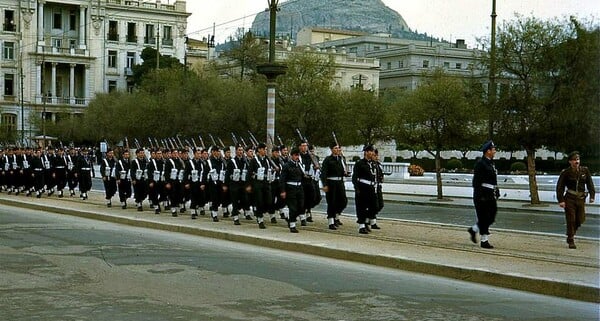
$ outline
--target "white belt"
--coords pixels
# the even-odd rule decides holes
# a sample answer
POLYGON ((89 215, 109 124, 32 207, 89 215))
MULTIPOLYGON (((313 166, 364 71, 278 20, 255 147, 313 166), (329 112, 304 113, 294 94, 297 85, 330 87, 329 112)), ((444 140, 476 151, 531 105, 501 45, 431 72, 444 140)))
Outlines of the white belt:
POLYGON ((327 180, 338 181, 344 180, 343 179, 343 177, 327 177, 327 180))
POLYGON ((299 186, 303 183, 299 182, 286 182, 287 185, 295 186, 299 186))
POLYGON ((87 167, 85 168, 81 168, 81 170, 89 170, 92 168, 87 167))
POLYGON ((369 180, 363 179, 362 179, 357 180, 361 183, 369 185, 373 185, 372 186, 376 184, 375 182, 369 180))
POLYGON ((491 189, 495 189, 497 187, 494 185, 486 183, 482 183, 481 186, 484 187, 491 189))

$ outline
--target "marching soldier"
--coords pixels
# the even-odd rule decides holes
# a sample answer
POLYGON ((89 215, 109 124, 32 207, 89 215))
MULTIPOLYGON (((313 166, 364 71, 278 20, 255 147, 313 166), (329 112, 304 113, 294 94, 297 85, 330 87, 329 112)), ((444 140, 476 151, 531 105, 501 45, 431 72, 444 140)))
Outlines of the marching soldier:
POLYGON ((318 168, 318 163, 314 163, 312 156, 309 151, 308 142, 303 142, 299 145, 300 157, 300 161, 302 165, 304 172, 303 186, 305 199, 304 203, 305 213, 300 214, 301 224, 303 227, 308 223, 305 222, 313 222, 312 218, 311 209, 315 206, 316 193, 320 193, 315 188, 315 184, 313 183, 313 179, 315 172, 318 168))
POLYGON ((203 208, 205 204, 204 195, 204 191, 206 188, 206 174, 205 165, 202 159, 202 150, 198 148, 193 149, 194 157, 187 160, 188 165, 185 168, 185 189, 189 190, 190 200, 191 218, 196 219, 198 215, 198 209, 203 208))
POLYGON ((7 189, 7 176, 9 161, 8 163, 8 158, 5 153, 4 148, 0 147, 0 192, 7 189))
POLYGON ((117 184, 119 199, 122 209, 127 209, 127 200, 132 194, 132 189, 130 171, 131 166, 130 153, 129 149, 124 149, 121 158, 117 161, 116 166, 115 172, 118 177, 117 184))
POLYGON ((239 216, 240 212, 247 206, 247 200, 246 191, 249 186, 247 181, 248 175, 248 165, 244 155, 244 147, 238 144, 235 148, 235 156, 228 161, 225 182, 225 187, 226 185, 231 199, 232 207, 232 217, 235 225, 240 225, 239 216))
POLYGON ((106 157, 102 161, 100 165, 100 171, 105 191, 106 206, 111 208, 112 204, 111 199, 115 195, 117 191, 116 176, 116 161, 114 157, 114 152, 112 149, 108 149, 106 153, 106 157))
MULTIPOLYGON (((254 212, 255 206, 255 202, 251 185, 249 183, 245 193, 246 200, 244 210, 244 215, 246 220, 253 220, 252 216, 254 212)), ((251 159, 254 159, 255 155, 255 149, 251 146, 247 146, 245 149, 245 159, 247 163, 247 168, 249 168, 249 163, 251 159)), ((248 177, 248 182, 250 183, 250 177, 248 177)))
POLYGON ((78 177, 77 179, 75 164, 78 157, 77 151, 75 148, 71 148, 66 158, 67 160, 67 182, 71 197, 75 196, 75 189, 78 185, 78 177))
POLYGON ((341 154, 341 149, 339 145, 335 143, 330 145, 331 155, 327 156, 323 161, 321 171, 321 180, 326 197, 327 203, 327 216, 329 229, 336 230, 340 222, 338 217, 347 206, 347 198, 344 183, 344 179, 346 173, 341 154))
POLYGON ((8 150, 7 158, 8 160, 8 167, 7 171, 8 173, 7 177, 8 185, 8 194, 11 194, 13 191, 17 196, 19 193, 18 189, 19 183, 20 168, 18 165, 16 152, 18 148, 13 148, 8 150))
POLYGON ((44 179, 45 175, 44 174, 44 167, 43 162, 41 156, 42 152, 41 148, 35 149, 35 151, 31 161, 31 173, 34 183, 33 187, 36 193, 36 198, 41 198, 45 184, 44 179))
POLYGON ((148 175, 147 180, 147 188, 150 205, 154 210, 156 214, 160 214, 161 210, 160 202, 165 199, 161 196, 163 194, 164 182, 165 177, 164 174, 164 167, 163 152, 167 153, 166 149, 163 151, 159 149, 151 150, 151 157, 147 164, 146 170, 148 175))
POLYGON ((27 196, 30 196, 33 190, 33 178, 31 172, 32 148, 26 147, 22 155, 23 173, 23 191, 27 191, 27 196))
POLYGON ((497 172, 493 160, 496 153, 495 145, 492 141, 488 141, 482 147, 483 156, 476 164, 474 168, 474 173, 472 182, 473 190, 473 197, 477 218, 477 222, 472 227, 468 229, 472 242, 476 244, 476 235, 478 232, 481 236, 480 247, 488 249, 494 248, 489 242, 489 227, 494 223, 497 211, 497 200, 500 194, 497 184, 497 172))
MULTIPOLYGON (((209 171, 208 174, 208 193, 210 205, 211 216, 214 222, 218 222, 218 210, 222 205, 224 201, 224 192, 227 188, 224 184, 226 173, 226 168, 221 158, 220 149, 216 146, 211 146, 211 155, 207 161, 209 171)), ((223 213, 227 212, 224 208, 223 213)))
POLYGON ((271 218, 271 223, 277 223, 276 217, 276 212, 279 212, 281 218, 286 219, 285 211, 283 209, 285 206, 285 201, 280 196, 281 192, 280 185, 281 187, 280 178, 281 172, 283 165, 282 160, 280 156, 280 151, 278 146, 274 146, 272 150, 271 155, 270 161, 273 166, 272 172, 271 189, 272 196, 271 197, 271 206, 268 211, 271 218))
POLYGON ((78 157, 75 165, 77 178, 79 183, 80 197, 85 201, 88 197, 87 192, 91 189, 92 183, 92 176, 94 176, 93 160, 89 153, 89 149, 83 147, 82 151, 82 155, 78 157))
POLYGON ((149 173, 147 169, 147 161, 145 155, 145 151, 139 147, 136 151, 136 157, 131 163, 130 171, 130 175, 132 182, 135 203, 138 211, 143 211, 142 204, 144 200, 147 196, 147 188, 148 186, 146 181, 149 173))
POLYGON ((355 201, 357 220, 360 234, 367 234, 369 233, 366 221, 372 214, 377 206, 376 193, 376 183, 375 170, 373 167, 372 161, 374 153, 374 147, 370 144, 366 144, 363 148, 364 157, 355 163, 352 175, 352 181, 355 191, 355 201))
POLYGON ((378 149, 375 149, 374 152, 373 165, 375 169, 376 174, 375 175, 377 184, 376 185, 377 201, 377 205, 372 215, 369 220, 370 229, 381 229, 377 224, 377 214, 383 209, 384 205, 382 190, 382 185, 384 177, 383 167, 379 159, 378 149))
POLYGON ((63 191, 67 184, 67 178, 68 158, 63 148, 59 148, 58 153, 54 159, 52 165, 54 169, 53 179, 56 184, 56 189, 58 193, 58 197, 61 198, 64 196, 63 191))
POLYGON ((574 239, 577 229, 585 222, 585 201, 589 194, 589 203, 594 203, 595 199, 595 188, 593 183, 591 174, 588 168, 580 165, 580 157, 579 152, 575 151, 569 154, 568 159, 570 166, 562 171, 559 177, 556 188, 556 193, 559 206, 565 210, 567 242, 570 249, 576 249, 574 239))
POLYGON ((166 159, 164 165, 165 187, 165 192, 169 197, 171 213, 173 217, 178 217, 178 207, 182 206, 183 201, 182 180, 183 182, 184 169, 180 160, 178 150, 174 149, 171 152, 171 157, 166 159))
POLYGON ((304 190, 302 186, 302 181, 304 178, 304 171, 300 162, 300 153, 299 149, 295 148, 291 151, 291 159, 283 165, 280 180, 280 195, 282 199, 284 199, 289 210, 289 227, 291 233, 298 233, 296 225, 297 217, 304 213, 304 190))
POLYGON ((266 144, 260 143, 257 147, 257 152, 254 158, 250 160, 249 169, 249 176, 251 179, 252 193, 254 197, 254 203, 256 206, 255 214, 259 228, 264 229, 266 228, 263 217, 271 205, 271 188, 269 180, 269 174, 271 170, 271 165, 266 157, 266 144))
POLYGON ((45 180, 47 195, 50 196, 54 194, 55 188, 55 182, 53 177, 54 169, 53 165, 55 156, 54 153, 54 149, 51 147, 46 150, 46 153, 42 155, 42 160, 44 167, 45 180))

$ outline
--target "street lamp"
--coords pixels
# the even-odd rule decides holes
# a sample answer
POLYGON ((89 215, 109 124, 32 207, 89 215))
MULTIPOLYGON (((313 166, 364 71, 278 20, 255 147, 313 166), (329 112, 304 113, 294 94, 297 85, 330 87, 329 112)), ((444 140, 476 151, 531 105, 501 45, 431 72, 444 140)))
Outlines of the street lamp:
POLYGON ((258 65, 257 68, 258 73, 265 75, 267 78, 267 139, 266 139, 268 150, 271 150, 273 142, 271 138, 275 137, 275 115, 276 79, 279 75, 285 74, 287 66, 275 63, 275 43, 276 21, 276 13, 278 9, 279 0, 268 0, 270 16, 269 52, 269 60, 267 64, 258 65))
POLYGON ((497 91, 495 78, 496 76, 496 9, 496 0, 492 0, 491 27, 491 40, 490 57, 489 80, 488 96, 489 110, 488 137, 490 140, 493 138, 494 130, 494 120, 493 113, 495 108, 497 91))

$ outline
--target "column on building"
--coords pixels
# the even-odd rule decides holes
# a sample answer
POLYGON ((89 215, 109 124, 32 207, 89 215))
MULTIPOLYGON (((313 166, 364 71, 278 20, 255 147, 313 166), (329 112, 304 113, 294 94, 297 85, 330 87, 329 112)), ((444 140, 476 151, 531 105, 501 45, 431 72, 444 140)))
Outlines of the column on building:
POLYGON ((36 65, 36 82, 37 86, 36 90, 36 103, 41 103, 43 98, 44 94, 42 86, 42 76, 43 78, 42 71, 42 66, 45 62, 41 62, 36 65))
POLYGON ((70 64, 70 69, 69 88, 69 100, 71 105, 75 104, 75 70, 76 64, 70 64))
POLYGON ((50 101, 52 102, 56 102, 57 93, 56 92, 57 85, 56 81, 57 77, 57 63, 52 63, 51 66, 52 66, 51 71, 51 97, 50 101))
POLYGON ((86 64, 84 69, 83 72, 83 76, 84 98, 84 104, 87 105, 88 103, 88 99, 90 98, 89 87, 89 80, 91 76, 90 70, 91 66, 90 64, 86 64))
POLYGON ((44 40, 44 8, 45 0, 39 0, 38 2, 37 19, 38 17, 37 29, 38 37, 38 41, 40 41, 44 40))
POLYGON ((86 7, 82 5, 81 7, 80 5, 80 22, 79 39, 79 43, 81 49, 85 45, 86 31, 86 7))

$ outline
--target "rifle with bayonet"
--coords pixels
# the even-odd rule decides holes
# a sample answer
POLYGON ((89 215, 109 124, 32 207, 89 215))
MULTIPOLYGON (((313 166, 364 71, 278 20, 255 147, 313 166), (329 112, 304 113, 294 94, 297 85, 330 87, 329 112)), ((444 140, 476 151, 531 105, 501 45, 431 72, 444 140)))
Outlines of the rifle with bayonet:
MULTIPOLYGON (((319 164, 314 155, 308 150, 307 152, 310 158, 314 168, 316 170, 320 168, 319 164)), ((307 139, 303 136, 298 128, 296 128, 296 131, 299 136, 301 143, 306 143, 307 145, 309 144, 307 139)))

